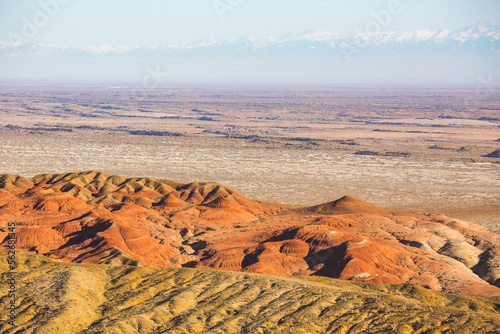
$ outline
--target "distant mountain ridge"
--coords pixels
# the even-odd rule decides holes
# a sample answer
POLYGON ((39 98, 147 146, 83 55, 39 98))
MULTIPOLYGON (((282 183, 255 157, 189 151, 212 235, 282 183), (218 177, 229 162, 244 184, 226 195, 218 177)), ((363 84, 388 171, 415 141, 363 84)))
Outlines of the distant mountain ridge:
POLYGON ((16 57, 21 56, 32 56, 107 57, 112 56, 119 57, 186 56, 194 57, 203 56, 245 56, 249 55, 258 56, 291 55, 323 55, 340 54, 352 51, 352 48, 369 50, 376 53, 425 52, 500 52, 500 26, 489 23, 479 23, 474 25, 452 30, 445 29, 433 30, 387 31, 365 33, 360 30, 347 34, 316 30, 297 33, 291 33, 278 37, 259 37, 255 36, 239 37, 207 37, 188 43, 177 45, 140 46, 135 47, 102 45, 79 49, 55 45, 49 45, 33 43, 23 43, 20 39, 0 40, 0 56, 16 57))

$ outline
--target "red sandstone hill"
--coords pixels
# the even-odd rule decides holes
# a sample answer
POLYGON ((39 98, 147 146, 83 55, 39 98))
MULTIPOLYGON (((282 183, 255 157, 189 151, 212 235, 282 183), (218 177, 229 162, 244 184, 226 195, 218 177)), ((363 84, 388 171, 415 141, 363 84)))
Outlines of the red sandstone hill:
POLYGON ((304 210, 307 212, 321 214, 325 214, 334 215, 356 213, 388 214, 393 211, 377 207, 369 203, 363 201, 352 196, 345 196, 341 198, 332 202, 310 207, 304 210))
POLYGON ((198 183, 182 184, 172 181, 147 178, 128 178, 96 172, 83 172, 54 175, 41 175, 31 179, 10 175, 0 175, 0 239, 2 247, 7 245, 8 222, 16 222, 17 247, 21 251, 73 262, 144 265, 159 267, 192 267, 288 275, 318 275, 370 283, 392 283, 411 282, 435 290, 485 296, 500 296, 500 237, 477 225, 438 214, 404 212, 383 209, 349 196, 321 205, 297 208, 251 200, 222 185, 215 183, 198 183))

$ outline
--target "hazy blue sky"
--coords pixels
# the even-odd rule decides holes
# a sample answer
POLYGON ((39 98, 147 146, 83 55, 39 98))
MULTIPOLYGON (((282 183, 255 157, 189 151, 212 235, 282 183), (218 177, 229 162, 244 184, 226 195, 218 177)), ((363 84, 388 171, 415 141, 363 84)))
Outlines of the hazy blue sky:
MULTIPOLYGON (((204 37, 220 37, 276 36, 313 30, 320 30, 353 35, 374 20, 374 14, 388 9, 391 4, 399 10, 381 30, 456 29, 482 22, 500 24, 500 0, 233 0, 0 0, 0 41, 11 37, 36 43, 57 45, 72 48, 85 48, 104 45, 129 47, 179 44, 193 42, 204 37), (39 26, 31 35, 28 26, 35 23, 39 26)), ((305 82, 310 83, 385 82, 477 82, 479 75, 500 75, 499 53, 457 53, 451 48, 448 53, 400 53, 380 55, 362 49, 352 62, 347 62, 343 54, 332 57, 278 56, 267 58, 257 56, 237 57, 176 58, 168 54, 158 57, 148 55, 141 57, 135 55, 118 58, 68 56, 64 57, 50 56, 0 56, 0 80, 36 79, 45 80, 95 80, 143 82, 152 67, 170 73, 164 82, 305 82)))
MULTIPOLYGON (((58 1, 68 3, 60 6, 55 14, 33 39, 34 42, 55 44, 71 47, 85 47, 105 44, 130 46, 180 43, 189 42, 208 35, 215 36, 278 35, 315 29, 349 33, 356 27, 361 27, 372 18, 370 12, 384 10, 391 0, 224 0, 45 0, 0 0, 0 39, 5 39, 10 32, 20 34, 25 18, 33 22, 35 16, 41 11, 41 4, 48 4, 58 1), (215 4, 232 4, 231 8, 224 12, 223 19, 218 15, 215 4)), ((403 9, 402 13, 393 18, 386 30, 409 29, 447 28, 453 29, 481 22, 488 22, 500 24, 500 0, 399 0, 403 9)))

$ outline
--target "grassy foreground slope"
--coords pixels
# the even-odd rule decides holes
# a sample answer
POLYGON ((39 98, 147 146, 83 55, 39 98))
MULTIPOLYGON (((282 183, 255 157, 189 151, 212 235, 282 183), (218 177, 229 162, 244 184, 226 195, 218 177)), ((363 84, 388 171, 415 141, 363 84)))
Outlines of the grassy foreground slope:
MULTIPOLYGON (((8 313, 1 311, 0 333, 309 333, 498 333, 500 329, 500 300, 463 296, 434 292, 412 284, 385 285, 377 284, 365 284, 320 277, 302 276, 279 276, 237 272, 204 270, 188 268, 156 269, 152 267, 117 266, 67 263, 40 256, 17 253, 17 319, 14 327, 6 323, 8 313)), ((7 282, 7 252, 0 252, 0 269, 2 282, 7 282)), ((0 284, 0 300, 4 309, 10 301, 7 284, 0 284)))

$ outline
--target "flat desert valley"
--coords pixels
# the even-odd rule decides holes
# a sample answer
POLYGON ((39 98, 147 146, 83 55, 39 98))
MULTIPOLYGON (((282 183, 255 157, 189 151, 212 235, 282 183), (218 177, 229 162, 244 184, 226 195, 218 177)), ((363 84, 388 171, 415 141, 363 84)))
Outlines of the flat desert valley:
POLYGON ((32 85, 2 84, 0 98, 0 172, 30 177, 44 173, 95 170, 131 177, 147 176, 184 182, 217 181, 252 199, 298 205, 321 204, 350 194, 378 206, 396 209, 437 212, 479 223, 495 231, 500 231, 500 159, 497 151, 500 147, 500 112, 499 93, 473 87, 275 87, 250 87, 246 86, 140 89, 131 87, 32 85))

